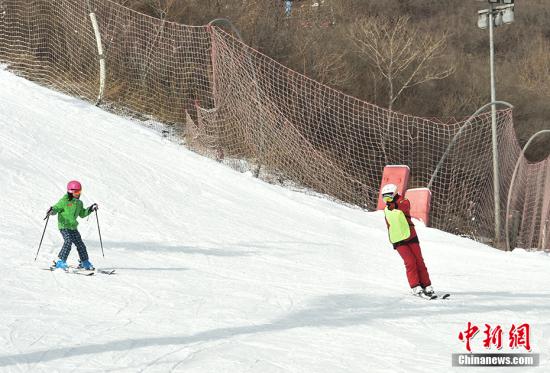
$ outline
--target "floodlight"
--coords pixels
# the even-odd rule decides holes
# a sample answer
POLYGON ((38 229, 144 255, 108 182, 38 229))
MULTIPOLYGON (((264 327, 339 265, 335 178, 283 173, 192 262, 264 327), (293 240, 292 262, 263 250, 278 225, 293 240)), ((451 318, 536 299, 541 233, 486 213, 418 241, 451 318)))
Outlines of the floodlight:
POLYGON ((513 22, 514 20, 514 12, 512 7, 505 9, 503 13, 502 20, 505 24, 509 24, 513 22))
POLYGON ((481 29, 486 29, 489 25, 489 20, 488 13, 485 11, 479 11, 478 14, 478 27, 481 29))
POLYGON ((499 12, 495 14, 494 19, 494 25, 497 26, 501 26, 503 23, 503 17, 502 12, 499 12))

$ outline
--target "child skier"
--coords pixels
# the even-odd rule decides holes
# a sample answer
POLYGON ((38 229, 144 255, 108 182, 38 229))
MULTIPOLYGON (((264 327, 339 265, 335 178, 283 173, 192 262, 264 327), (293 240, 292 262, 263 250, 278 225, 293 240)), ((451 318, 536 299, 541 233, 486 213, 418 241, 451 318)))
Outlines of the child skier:
POLYGON ((58 257, 59 258, 55 263, 56 268, 68 269, 68 266, 66 262, 70 252, 73 243, 77 248, 80 259, 80 267, 89 270, 95 269, 89 260, 86 248, 77 229, 78 224, 77 217, 83 218, 86 217, 98 209, 98 205, 94 203, 89 207, 85 209, 81 200, 79 200, 82 188, 78 181, 70 181, 67 186, 67 193, 53 206, 48 209, 47 215, 58 215, 58 227, 64 239, 64 243, 58 257))
POLYGON ((434 293, 426 266, 423 259, 419 242, 410 214, 410 202, 405 198, 397 193, 397 185, 391 184, 387 184, 382 189, 382 197, 386 205, 384 212, 390 241, 403 260, 406 268, 406 273, 408 281, 414 295, 432 297, 434 293))

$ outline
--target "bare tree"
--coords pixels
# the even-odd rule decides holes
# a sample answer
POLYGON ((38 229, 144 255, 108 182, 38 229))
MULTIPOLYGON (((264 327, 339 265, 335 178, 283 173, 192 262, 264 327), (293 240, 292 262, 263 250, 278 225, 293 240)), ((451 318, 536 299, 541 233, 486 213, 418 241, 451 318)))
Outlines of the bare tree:
POLYGON ((342 87, 348 82, 354 79, 354 74, 353 70, 347 67, 344 54, 331 52, 331 53, 319 54, 317 59, 313 63, 312 67, 316 74, 316 78, 322 83, 335 87, 342 87))
POLYGON ((176 1, 174 0, 147 0, 146 3, 154 12, 161 20, 165 20, 167 17, 171 9, 174 5, 176 1))
POLYGON ((391 18, 387 17, 372 17, 361 19, 351 25, 348 30, 352 42, 360 54, 377 70, 388 85, 388 107, 391 111, 394 104, 406 89, 433 80, 444 79, 454 72, 454 66, 450 64, 442 64, 437 61, 442 58, 446 47, 447 34, 436 35, 421 32, 418 28, 410 23, 408 17, 391 18))

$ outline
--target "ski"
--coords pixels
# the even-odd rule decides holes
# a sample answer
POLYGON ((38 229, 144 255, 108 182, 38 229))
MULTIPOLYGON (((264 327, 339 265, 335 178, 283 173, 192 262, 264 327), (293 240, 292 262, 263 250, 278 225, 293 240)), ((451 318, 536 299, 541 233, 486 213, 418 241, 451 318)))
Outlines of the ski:
POLYGON ((413 294, 413 296, 427 300, 438 300, 436 299, 443 300, 448 300, 450 296, 450 293, 440 294, 427 295, 423 293, 420 294, 413 294))
POLYGON ((422 293, 418 294, 411 294, 415 297, 427 300, 433 300, 438 298, 438 296, 434 294, 435 295, 430 295, 432 296, 422 293))
POLYGON ((94 271, 97 273, 105 274, 107 275, 111 275, 115 273, 117 271, 114 269, 101 269, 95 268, 91 270, 86 270, 82 268, 73 266, 74 265, 70 265, 69 268, 72 269, 83 271, 94 271))
POLYGON ((48 268, 43 268, 44 270, 48 270, 52 272, 56 270, 60 270, 66 273, 76 274, 78 275, 91 276, 95 274, 95 271, 91 270, 78 269, 74 268, 70 268, 64 269, 54 267, 50 267, 48 268))
POLYGON ((78 269, 73 268, 69 268, 67 272, 67 273, 71 273, 79 275, 90 276, 94 275, 95 273, 95 271, 94 270, 78 269))
POLYGON ((115 274, 116 270, 114 269, 98 269, 96 270, 99 274, 100 273, 108 275, 112 275, 115 274))
MULTIPOLYGON (((87 276, 91 276, 97 273, 108 275, 112 275, 115 274, 116 270, 114 269, 99 269, 87 270, 82 268, 70 267, 66 268, 68 269, 59 269, 66 273, 70 273, 74 274, 87 276)), ((48 267, 50 268, 42 268, 45 270, 54 271, 60 268, 52 267, 48 267)))

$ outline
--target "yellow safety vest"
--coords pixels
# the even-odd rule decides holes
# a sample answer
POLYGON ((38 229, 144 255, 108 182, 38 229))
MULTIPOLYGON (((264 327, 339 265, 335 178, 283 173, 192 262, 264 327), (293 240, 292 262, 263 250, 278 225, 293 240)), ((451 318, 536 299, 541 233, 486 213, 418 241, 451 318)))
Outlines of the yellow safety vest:
POLYGON ((401 210, 397 209, 389 210, 387 206, 384 210, 384 213, 389 226, 388 230, 390 242, 393 244, 405 240, 409 238, 411 234, 409 224, 405 215, 401 210))

